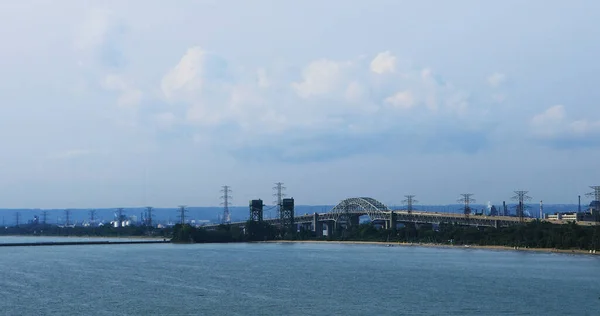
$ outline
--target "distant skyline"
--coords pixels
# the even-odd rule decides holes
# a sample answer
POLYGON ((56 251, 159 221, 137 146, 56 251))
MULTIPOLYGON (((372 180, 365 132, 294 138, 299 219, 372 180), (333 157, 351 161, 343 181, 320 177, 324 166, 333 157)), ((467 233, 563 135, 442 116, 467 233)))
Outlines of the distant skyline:
POLYGON ((535 202, 576 204, 578 194, 586 204, 590 185, 600 185, 600 90, 596 87, 600 64, 600 42, 595 40, 600 18, 600 2, 589 0, 570 2, 554 0, 458 1, 343 0, 294 2, 269 0, 245 1, 127 1, 26 0, 0 2, 0 136, 0 208, 94 208, 144 206, 169 207, 178 205, 219 206, 221 185, 232 186, 233 205, 245 206, 250 199, 261 198, 270 204, 275 182, 285 182, 286 193, 302 205, 332 205, 347 197, 369 196, 389 205, 401 205, 405 194, 415 194, 422 204, 453 204, 461 193, 473 193, 479 204, 508 202, 514 190, 528 190, 535 202))

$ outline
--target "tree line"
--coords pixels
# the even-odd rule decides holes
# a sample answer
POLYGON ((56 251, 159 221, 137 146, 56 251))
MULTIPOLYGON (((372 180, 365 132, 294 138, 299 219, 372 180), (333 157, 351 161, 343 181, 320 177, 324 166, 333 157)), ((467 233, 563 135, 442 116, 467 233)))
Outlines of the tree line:
POLYGON ((371 223, 361 224, 347 229, 339 228, 332 232, 329 236, 317 237, 315 233, 309 230, 301 229, 297 232, 283 231, 277 227, 263 222, 247 221, 244 231, 238 226, 220 225, 214 230, 208 230, 187 225, 174 225, 172 242, 216 243, 279 240, 319 240, 342 241, 369 241, 450 244, 459 245, 479 245, 542 248, 596 250, 600 250, 600 226, 582 226, 572 222, 565 224, 555 224, 537 220, 519 225, 499 228, 464 226, 447 223, 436 226, 429 224, 407 224, 397 229, 386 229, 380 228, 371 223))

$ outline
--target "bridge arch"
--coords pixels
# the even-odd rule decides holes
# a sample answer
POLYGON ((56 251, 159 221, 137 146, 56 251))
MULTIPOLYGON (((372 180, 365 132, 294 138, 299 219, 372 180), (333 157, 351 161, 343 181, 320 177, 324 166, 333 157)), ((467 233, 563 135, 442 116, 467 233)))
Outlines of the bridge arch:
POLYGON ((344 199, 333 208, 330 212, 333 218, 336 222, 339 220, 347 220, 351 216, 367 214, 371 221, 381 220, 385 220, 389 219, 389 215, 390 209, 384 204, 370 197, 356 197, 352 198, 344 199))

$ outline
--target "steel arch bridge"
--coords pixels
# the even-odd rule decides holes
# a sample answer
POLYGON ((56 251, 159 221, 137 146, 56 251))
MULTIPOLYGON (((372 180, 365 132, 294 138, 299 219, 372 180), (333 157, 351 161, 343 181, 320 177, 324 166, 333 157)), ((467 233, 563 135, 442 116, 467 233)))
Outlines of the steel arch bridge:
POLYGON ((368 215, 371 221, 384 220, 389 220, 391 210, 384 204, 370 197, 358 197, 352 198, 344 199, 333 208, 329 213, 334 221, 346 221, 351 216, 355 216, 368 215))

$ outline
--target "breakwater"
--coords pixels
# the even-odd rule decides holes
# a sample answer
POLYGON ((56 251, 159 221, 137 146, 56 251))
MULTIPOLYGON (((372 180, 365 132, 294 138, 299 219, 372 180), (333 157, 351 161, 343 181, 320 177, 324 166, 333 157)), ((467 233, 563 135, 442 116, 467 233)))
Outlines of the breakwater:
POLYGON ((0 247, 14 247, 37 246, 65 246, 88 245, 113 245, 136 244, 151 244, 166 243, 170 243, 170 240, 156 240, 134 241, 109 241, 103 240, 105 241, 57 241, 35 242, 28 242, 6 243, 0 243, 0 247))

